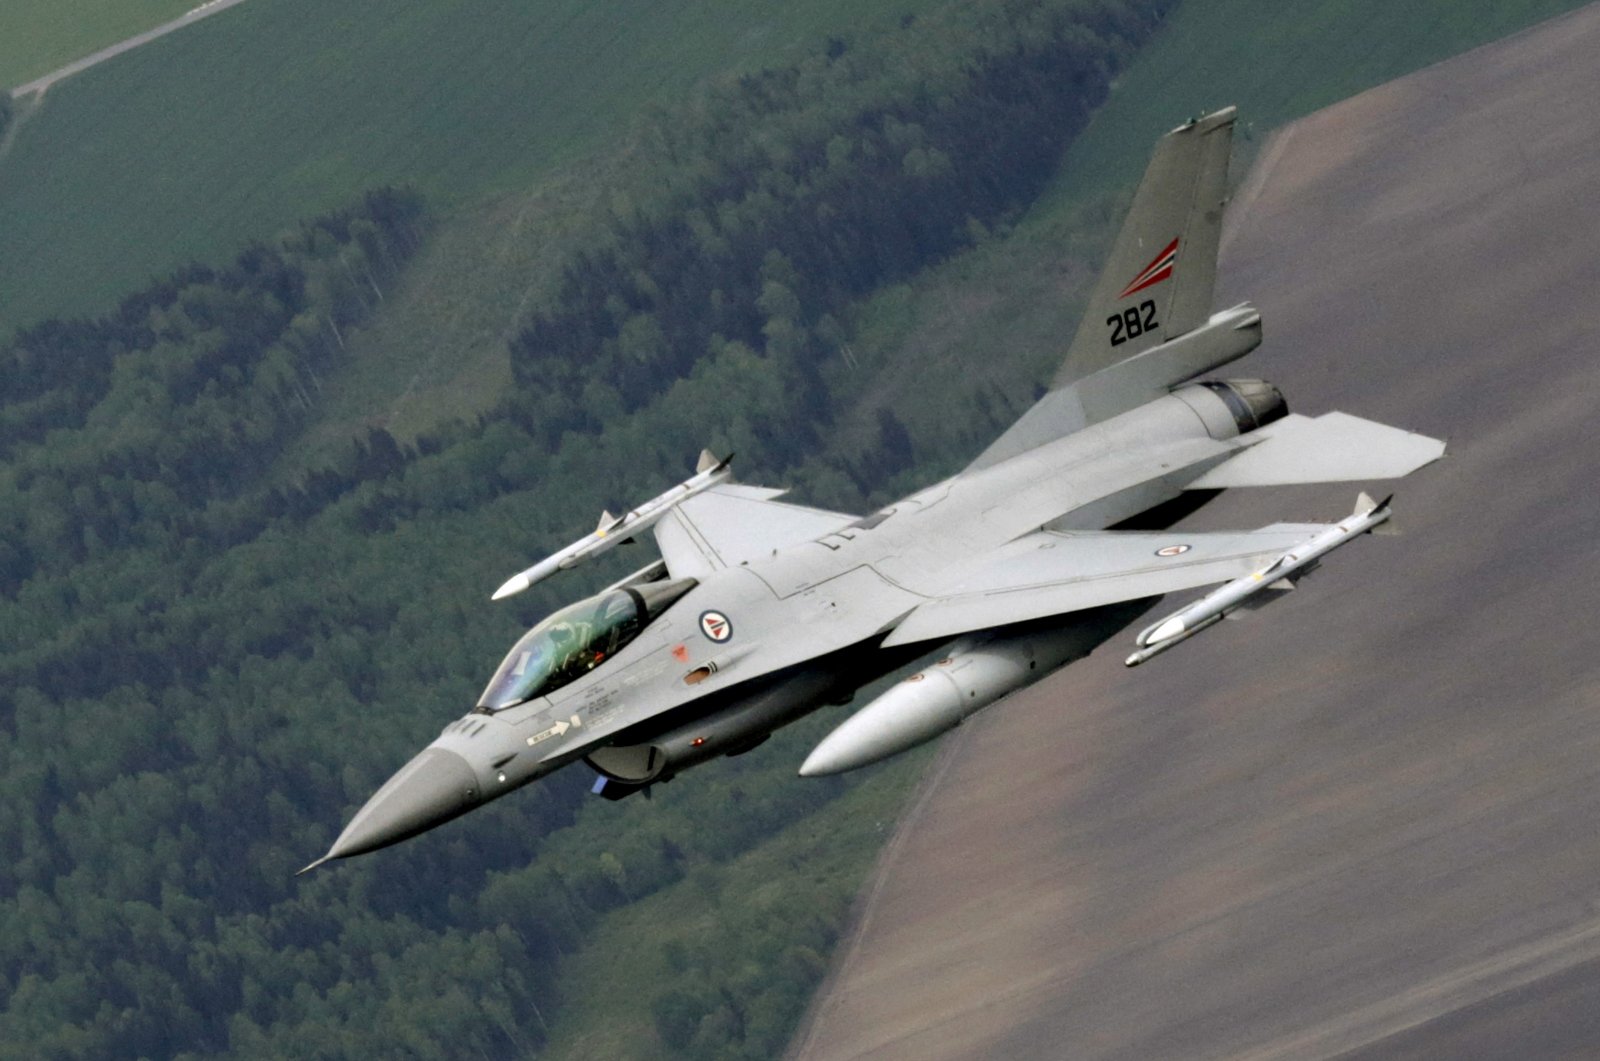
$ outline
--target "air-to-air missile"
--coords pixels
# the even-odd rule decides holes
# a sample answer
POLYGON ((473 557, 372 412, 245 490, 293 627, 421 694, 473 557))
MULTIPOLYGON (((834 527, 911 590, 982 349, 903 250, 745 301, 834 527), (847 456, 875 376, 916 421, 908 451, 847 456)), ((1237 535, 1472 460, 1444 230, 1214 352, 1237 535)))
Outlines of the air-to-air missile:
POLYGON ((1373 531, 1390 520, 1392 495, 1377 504, 1362 492, 1354 513, 1343 521, 1325 529, 1258 570, 1226 583, 1176 612, 1145 628, 1136 638, 1138 649, 1125 660, 1125 666, 1134 667, 1209 628, 1240 608, 1257 606, 1294 587, 1295 580, 1307 574, 1322 557, 1359 536, 1373 531))
POLYGON ((558 571, 568 569, 604 553, 655 525, 675 507, 729 478, 731 456, 719 460, 707 450, 701 452, 695 475, 619 517, 603 512, 596 530, 509 579, 493 593, 492 600, 498 600, 522 592, 558 571))

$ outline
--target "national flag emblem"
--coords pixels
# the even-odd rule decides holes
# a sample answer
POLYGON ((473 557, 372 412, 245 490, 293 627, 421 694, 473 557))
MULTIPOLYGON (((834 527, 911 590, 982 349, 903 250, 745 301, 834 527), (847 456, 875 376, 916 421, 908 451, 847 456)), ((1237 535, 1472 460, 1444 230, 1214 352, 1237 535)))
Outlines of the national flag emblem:
POLYGON ((1171 276, 1180 239, 1174 238, 1155 258, 1149 265, 1139 273, 1117 297, 1121 299, 1159 283, 1171 276))
POLYGON ((701 614, 699 621, 702 632, 710 640, 717 643, 727 642, 732 636, 732 629, 730 620, 720 612, 712 611, 706 611, 701 614))

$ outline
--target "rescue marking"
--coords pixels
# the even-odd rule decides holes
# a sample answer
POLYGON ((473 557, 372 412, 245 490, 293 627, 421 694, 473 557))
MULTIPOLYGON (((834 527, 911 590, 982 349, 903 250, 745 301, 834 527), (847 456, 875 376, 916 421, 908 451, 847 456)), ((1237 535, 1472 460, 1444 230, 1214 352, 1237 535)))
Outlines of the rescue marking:
POLYGON ((724 614, 713 610, 709 610, 702 613, 699 618, 700 629, 706 638, 716 643, 725 643, 731 639, 733 632, 731 622, 724 614))
POLYGON ((559 721, 547 729, 527 738, 526 743, 529 747, 533 747, 547 740, 563 735, 577 723, 577 718, 573 715, 573 722, 559 721))

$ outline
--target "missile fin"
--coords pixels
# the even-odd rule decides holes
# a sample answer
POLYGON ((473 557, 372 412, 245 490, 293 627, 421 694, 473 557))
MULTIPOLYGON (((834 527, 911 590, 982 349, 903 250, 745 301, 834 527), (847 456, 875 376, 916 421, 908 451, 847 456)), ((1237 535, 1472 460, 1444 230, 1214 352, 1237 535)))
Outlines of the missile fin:
MULTIPOLYGON (((1391 493, 1381 501, 1374 503, 1368 494, 1361 492, 1358 496, 1356 508, 1354 515, 1362 516, 1378 510, 1388 508, 1395 495, 1391 493)), ((1368 531, 1377 536, 1397 536, 1401 534, 1402 530, 1392 517, 1368 531)))

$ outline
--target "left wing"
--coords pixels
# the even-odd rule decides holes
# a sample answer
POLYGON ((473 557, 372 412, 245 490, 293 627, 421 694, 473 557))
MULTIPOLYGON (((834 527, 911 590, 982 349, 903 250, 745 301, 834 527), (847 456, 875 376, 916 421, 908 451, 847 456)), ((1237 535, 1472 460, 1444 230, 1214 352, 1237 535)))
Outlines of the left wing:
POLYGON ((1246 575, 1331 525, 1323 524, 1276 524, 1253 531, 1225 532, 1039 531, 1014 541, 942 585, 907 587, 937 598, 915 608, 884 641, 885 646, 908 644, 1222 582, 1246 575))
POLYGON ((682 503, 656 525, 654 531, 659 550, 672 577, 698 576, 765 555, 776 549, 821 537, 856 522, 858 516, 774 501, 784 490, 722 483, 682 503))

